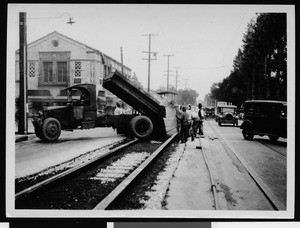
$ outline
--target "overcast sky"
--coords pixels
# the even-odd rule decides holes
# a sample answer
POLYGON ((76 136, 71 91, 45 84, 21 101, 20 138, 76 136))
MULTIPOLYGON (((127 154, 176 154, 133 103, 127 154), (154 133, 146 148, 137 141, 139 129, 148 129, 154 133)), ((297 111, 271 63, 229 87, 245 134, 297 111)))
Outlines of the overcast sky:
POLYGON ((199 95, 198 100, 203 100, 205 95, 209 93, 211 85, 215 82, 219 82, 231 73, 233 60, 242 44, 243 35, 247 30, 247 25, 251 20, 256 18, 256 12, 287 12, 287 6, 223 5, 153 5, 149 4, 111 5, 100 4, 96 5, 85 4, 81 5, 76 4, 66 5, 62 4, 22 5, 13 4, 8 7, 9 41, 12 46, 11 52, 17 50, 19 46, 18 36, 19 32, 18 23, 19 12, 27 12, 27 42, 31 42, 55 31, 97 49, 121 62, 120 48, 123 47, 123 64, 131 68, 145 88, 147 89, 148 67, 147 54, 141 52, 149 50, 149 41, 148 36, 142 36, 149 33, 157 35, 151 37, 151 52, 157 52, 157 60, 151 61, 151 78, 150 89, 156 89, 167 86, 167 55, 174 55, 169 58, 169 68, 170 72, 169 85, 175 87, 176 66, 178 71, 178 90, 187 87, 196 90, 199 95), (76 23, 72 25, 66 23, 69 19, 69 14, 76 23))

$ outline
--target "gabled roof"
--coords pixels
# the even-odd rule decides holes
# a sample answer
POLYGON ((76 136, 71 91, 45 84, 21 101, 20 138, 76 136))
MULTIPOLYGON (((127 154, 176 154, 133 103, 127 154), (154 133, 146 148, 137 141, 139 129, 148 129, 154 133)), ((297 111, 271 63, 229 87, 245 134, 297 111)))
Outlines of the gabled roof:
MULTIPOLYGON (((81 42, 75 40, 71 38, 56 31, 53 31, 53 32, 46 35, 38 39, 27 44, 27 46, 30 46, 46 38, 47 37, 54 35, 57 35, 65 38, 74 42, 78 44, 86 47, 87 48, 100 53, 102 54, 104 53, 102 53, 98 50, 87 45, 81 42)), ((18 48, 17 53, 19 50, 18 48)))
MULTIPOLYGON (((53 32, 46 35, 34 41, 33 41, 26 45, 28 46, 32 46, 31 45, 44 39, 49 36, 53 35, 57 35, 65 38, 74 42, 78 44, 86 47, 86 48, 96 52, 100 54, 103 59, 105 55, 106 58, 108 58, 112 60, 121 64, 121 63, 109 56, 100 51, 85 44, 81 42, 75 40, 71 38, 56 31, 53 31, 53 32)), ((132 70, 129 68, 124 65, 124 67, 130 70, 132 70)), ((17 53, 19 52, 19 48, 16 52, 17 53)))

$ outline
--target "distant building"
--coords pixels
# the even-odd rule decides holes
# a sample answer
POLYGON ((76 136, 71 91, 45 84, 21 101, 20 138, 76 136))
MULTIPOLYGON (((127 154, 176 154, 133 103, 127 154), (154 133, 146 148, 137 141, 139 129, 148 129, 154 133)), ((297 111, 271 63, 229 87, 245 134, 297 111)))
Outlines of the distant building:
MULTIPOLYGON (((122 72, 122 64, 98 50, 90 47, 80 42, 74 40, 55 31, 27 45, 27 67, 28 89, 28 101, 30 110, 39 108, 45 105, 59 105, 67 101, 66 95, 62 90, 67 87, 75 84, 86 83, 92 83, 96 85, 97 91, 97 106, 99 110, 108 102, 113 107, 116 97, 102 87, 103 78, 108 74, 117 70, 122 72)), ((19 97, 19 51, 16 51, 16 76, 16 97, 19 97)), ((123 65, 123 71, 125 76, 131 76, 131 69, 123 65)))

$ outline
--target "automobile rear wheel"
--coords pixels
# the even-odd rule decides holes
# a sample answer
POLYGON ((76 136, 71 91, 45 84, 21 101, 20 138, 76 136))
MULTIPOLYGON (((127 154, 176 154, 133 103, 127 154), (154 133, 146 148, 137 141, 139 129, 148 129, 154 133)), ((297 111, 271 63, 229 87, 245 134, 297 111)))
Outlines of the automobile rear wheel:
POLYGON ((57 119, 53 118, 47 118, 44 122, 42 126, 42 136, 46 142, 47 141, 52 142, 57 140, 59 137, 61 133, 61 125, 59 121, 57 119))
POLYGON ((274 142, 278 140, 279 138, 279 136, 268 136, 271 141, 274 142))
POLYGON ((130 129, 134 136, 140 139, 147 139, 152 134, 153 130, 153 124, 151 120, 148 117, 144 116, 137 116, 133 118, 130 123, 130 129))
POLYGON ((252 128, 248 126, 249 127, 244 128, 244 130, 242 131, 244 139, 248 140, 252 140, 254 136, 253 129, 252 128))

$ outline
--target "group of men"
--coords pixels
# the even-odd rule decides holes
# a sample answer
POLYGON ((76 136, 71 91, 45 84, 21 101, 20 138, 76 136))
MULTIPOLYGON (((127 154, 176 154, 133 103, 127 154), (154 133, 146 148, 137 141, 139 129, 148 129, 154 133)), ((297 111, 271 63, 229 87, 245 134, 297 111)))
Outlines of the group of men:
POLYGON ((116 107, 114 111, 114 115, 130 114, 132 114, 132 110, 129 108, 125 109, 125 105, 122 103, 121 105, 121 102, 116 102, 116 107))
POLYGON ((200 137, 204 137, 203 128, 203 124, 204 114, 202 109, 202 105, 200 102, 198 105, 198 111, 194 110, 191 105, 186 106, 178 107, 176 111, 177 123, 177 129, 180 134, 180 139, 181 143, 186 143, 189 137, 191 137, 191 140, 194 141, 194 139, 198 137, 198 133, 200 137))

